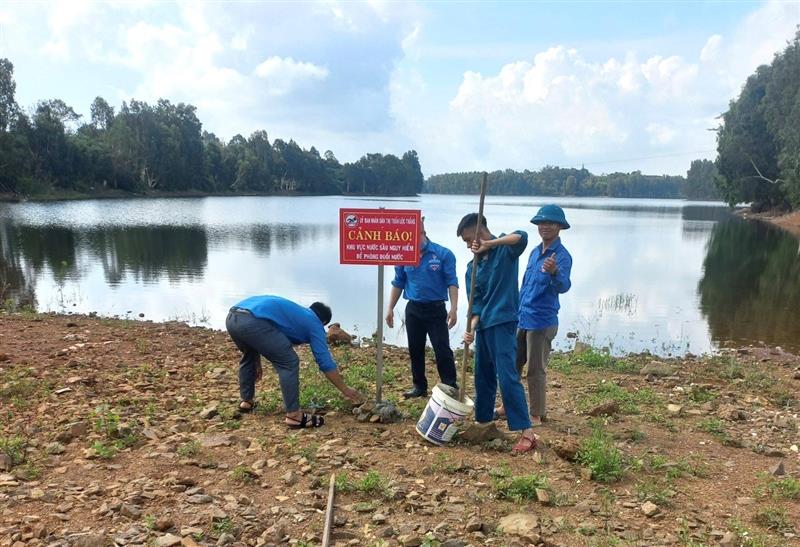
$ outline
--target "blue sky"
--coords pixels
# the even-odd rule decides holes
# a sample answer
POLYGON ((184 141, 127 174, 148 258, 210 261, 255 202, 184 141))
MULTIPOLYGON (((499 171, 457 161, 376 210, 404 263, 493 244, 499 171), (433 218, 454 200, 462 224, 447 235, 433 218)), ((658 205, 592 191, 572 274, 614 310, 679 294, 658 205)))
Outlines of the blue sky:
POLYGON ((18 102, 28 109, 41 99, 62 98, 84 116, 97 94, 116 106, 131 98, 154 101, 160 97, 195 104, 204 128, 226 138, 264 128, 272 138, 295 138, 302 146, 333 150, 341 161, 350 161, 367 152, 397 153, 417 149, 425 174, 478 169, 538 169, 544 165, 585 166, 596 172, 639 169, 649 173, 684 173, 693 158, 714 156, 714 134, 710 130, 750 73, 784 47, 800 22, 800 2, 335 2, 73 2, 7 2, 0 5, 0 54, 15 64, 18 102))

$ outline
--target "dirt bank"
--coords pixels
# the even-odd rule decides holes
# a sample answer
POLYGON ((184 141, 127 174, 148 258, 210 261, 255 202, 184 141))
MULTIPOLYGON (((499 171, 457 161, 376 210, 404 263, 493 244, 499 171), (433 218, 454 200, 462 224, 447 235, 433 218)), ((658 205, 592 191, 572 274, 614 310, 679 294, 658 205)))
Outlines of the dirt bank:
POLYGON ((755 219, 770 223, 779 227, 800 238, 800 211, 796 211, 791 213, 780 214, 767 212, 765 213, 753 213, 746 210, 741 214, 745 218, 755 219))
MULTIPOLYGON (((617 545, 794 545, 800 507, 797 400, 800 359, 777 349, 743 348, 712 357, 660 360, 645 355, 619 360, 594 352, 553 356, 550 375, 549 421, 539 430, 543 447, 536 455, 511 456, 508 444, 430 446, 413 428, 425 400, 398 404, 410 417, 397 424, 360 423, 316 370, 304 349, 303 404, 328 410, 325 427, 292 433, 282 426, 274 374, 266 368, 256 414, 237 415, 236 350, 223 333, 176 324, 68 316, 0 313, 0 545, 217 545, 320 544, 329 475, 338 474, 335 538, 339 545, 617 545), (516 532, 504 518, 518 512, 516 532)), ((367 348, 335 348, 335 354, 349 382, 371 390, 374 350, 367 348)), ((386 353, 386 394, 395 401, 410 382, 405 351, 391 347, 386 353)))

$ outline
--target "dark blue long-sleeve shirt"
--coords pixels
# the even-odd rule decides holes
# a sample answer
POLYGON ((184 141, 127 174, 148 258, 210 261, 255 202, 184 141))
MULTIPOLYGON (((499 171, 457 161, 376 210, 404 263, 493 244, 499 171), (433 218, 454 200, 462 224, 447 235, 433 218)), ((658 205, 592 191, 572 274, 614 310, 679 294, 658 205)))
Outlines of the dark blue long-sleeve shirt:
MULTIPOLYGON (((476 330, 480 330, 508 322, 517 322, 519 307, 519 290, 518 286, 519 258, 527 246, 528 237, 526 232, 518 230, 512 233, 521 235, 520 241, 513 245, 501 245, 491 249, 479 257, 473 302, 472 315, 479 315, 480 319, 476 330)), ((469 296, 472 272, 472 261, 467 267, 466 277, 467 291, 469 296)))

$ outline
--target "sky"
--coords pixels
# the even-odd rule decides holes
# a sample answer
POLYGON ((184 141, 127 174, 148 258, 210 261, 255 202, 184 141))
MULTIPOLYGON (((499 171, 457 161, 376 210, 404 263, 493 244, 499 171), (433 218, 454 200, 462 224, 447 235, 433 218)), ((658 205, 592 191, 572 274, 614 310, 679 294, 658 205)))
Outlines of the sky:
POLYGON ((587 168, 596 173, 639 170, 651 174, 684 174, 694 158, 714 158, 717 119, 758 65, 767 63, 793 38, 800 22, 800 2, 511 2, 342 2, 333 0, 281 2, 94 2, 79 0, 61 2, 7 1, 0 4, 0 55, 14 63, 18 103, 29 110, 40 100, 60 98, 87 118, 92 100, 99 95, 118 108, 123 101, 164 99, 195 105, 203 128, 226 140, 264 128, 272 139, 295 139, 301 146, 333 151, 340 161, 352 161, 369 152, 401 154, 409 149, 417 150, 425 176, 452 171, 541 168, 546 165, 587 168))

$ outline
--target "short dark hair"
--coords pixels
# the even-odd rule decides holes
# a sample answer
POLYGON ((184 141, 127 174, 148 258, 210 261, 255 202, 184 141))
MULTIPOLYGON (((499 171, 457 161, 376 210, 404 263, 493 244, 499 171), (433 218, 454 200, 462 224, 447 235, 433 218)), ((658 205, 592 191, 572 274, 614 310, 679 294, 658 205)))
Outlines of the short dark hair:
MULTIPOLYGON (((457 228, 457 236, 460 237, 465 229, 470 228, 477 226, 479 213, 469 213, 462 218, 457 228)), ((487 223, 485 215, 481 215, 481 223, 484 228, 487 228, 487 223)))
POLYGON ((315 302, 309 307, 317 316, 323 324, 323 325, 327 325, 330 321, 332 317, 332 312, 329 306, 323 303, 319 302, 315 302))

